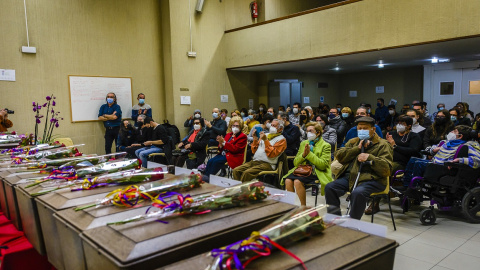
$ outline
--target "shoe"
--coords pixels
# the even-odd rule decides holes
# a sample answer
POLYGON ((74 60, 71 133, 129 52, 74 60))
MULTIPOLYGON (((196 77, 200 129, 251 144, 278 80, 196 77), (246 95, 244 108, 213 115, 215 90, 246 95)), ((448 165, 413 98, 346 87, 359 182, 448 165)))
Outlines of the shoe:
POLYGON ((226 175, 226 169, 222 168, 224 169, 221 169, 221 173, 218 175, 221 177, 225 177, 226 175))
POLYGON ((371 203, 370 204, 367 209, 366 209, 364 213, 366 214, 364 215, 372 215, 372 210, 373 212, 373 214, 378 213, 380 211, 379 207, 379 203, 380 202, 376 201, 371 203))

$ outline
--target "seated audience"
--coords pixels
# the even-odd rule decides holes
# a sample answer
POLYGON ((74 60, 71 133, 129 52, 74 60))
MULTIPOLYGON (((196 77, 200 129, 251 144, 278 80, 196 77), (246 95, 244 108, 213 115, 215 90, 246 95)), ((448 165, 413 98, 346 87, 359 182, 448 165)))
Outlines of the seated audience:
POLYGON ((315 120, 313 120, 314 116, 314 112, 311 106, 306 106, 304 109, 308 111, 308 122, 313 121, 315 120))
POLYGON ((225 121, 227 124, 227 126, 231 118, 228 115, 228 110, 226 109, 221 109, 221 119, 225 121))
MULTIPOLYGON (((457 110, 458 108, 460 118, 467 118, 471 121, 469 122, 472 123, 474 119, 473 114, 472 116, 469 112, 468 106, 469 108, 468 103, 463 102, 459 102, 456 104, 457 110)), ((463 122, 466 123, 468 122, 463 122)))
POLYGON ((248 111, 246 108, 242 108, 240 111, 240 116, 242 117, 243 121, 246 121, 247 120, 249 116, 248 111))
POLYGON ((286 140, 282 134, 284 128, 284 124, 282 120, 274 119, 271 124, 269 135, 264 132, 260 132, 260 138, 254 136, 254 140, 251 145, 252 151, 254 153, 253 160, 237 167, 233 171, 233 179, 245 182, 250 181, 257 177, 260 172, 265 171, 275 170, 279 156, 284 152, 287 146, 286 140))
POLYGON ((177 145, 179 149, 185 149, 189 151, 182 154, 184 155, 172 155, 172 162, 175 166, 179 167, 183 167, 187 160, 187 168, 192 169, 196 168, 203 163, 206 157, 206 147, 210 138, 210 135, 206 128, 204 124, 204 119, 200 118, 201 119, 194 119, 194 123, 193 128, 189 133, 184 140, 177 145))
POLYGON ((260 124, 260 122, 256 120, 257 116, 255 111, 253 110, 249 110, 248 115, 248 116, 247 120, 243 123, 248 126, 248 132, 249 132, 253 129, 255 125, 260 124))
POLYGON ((375 131, 375 120, 370 117, 362 117, 356 120, 358 133, 358 137, 348 141, 345 147, 338 149, 335 154, 335 158, 343 165, 335 181, 328 183, 325 188, 325 194, 326 202, 329 206, 327 211, 334 214, 341 215, 339 195, 340 196, 351 190, 350 201, 351 204, 350 213, 351 218, 360 219, 364 213, 368 197, 372 193, 384 191, 392 169, 393 155, 392 148, 387 141, 379 137, 375 131), (360 162, 372 161, 372 165, 365 164, 359 177, 357 186, 353 191, 352 189, 359 170, 360 162), (361 153, 361 144, 365 145, 365 152, 361 153))
POLYGON ((430 147, 433 145, 437 145, 440 141, 445 140, 448 133, 454 129, 454 125, 450 118, 450 114, 447 110, 443 109, 435 113, 434 112, 435 116, 433 124, 426 129, 423 139, 423 149, 430 147))
POLYGON ((321 195, 324 195, 324 188, 326 184, 332 181, 330 166, 331 145, 322 139, 322 128, 319 123, 312 122, 307 123, 307 139, 301 143, 299 150, 294 160, 294 168, 292 169, 283 177, 281 185, 285 182, 286 190, 293 192, 295 191, 300 200, 301 206, 306 206, 306 197, 305 184, 314 184, 317 180, 321 186, 321 195), (311 175, 304 175, 296 173, 296 170, 300 165, 310 166, 311 170, 311 175))
POLYGON ((289 116, 286 114, 278 114, 276 119, 282 120, 284 123, 284 129, 282 134, 285 138, 287 143, 287 147, 285 151, 286 155, 289 156, 295 156, 298 151, 301 140, 301 134, 300 130, 298 126, 294 125, 289 122, 289 116))
POLYGON ((213 118, 212 122, 208 121, 209 120, 204 119, 204 123, 208 132, 210 133, 210 139, 208 145, 209 146, 217 146, 218 142, 216 141, 216 137, 220 135, 221 136, 225 136, 227 128, 227 125, 225 121, 221 119, 221 116, 218 108, 214 108, 212 111, 212 118, 213 118))
POLYGON ((275 117, 275 112, 273 107, 269 107, 267 110, 267 114, 269 114, 273 117, 275 117))
POLYGON ((192 115, 184 122, 184 127, 191 129, 189 130, 193 129, 193 120, 196 119, 200 119, 201 117, 201 111, 198 109, 196 109, 192 115))
MULTIPOLYGON (((345 146, 346 143, 351 139, 358 137, 357 132, 357 126, 354 126, 348 131, 340 147, 337 148, 339 148, 345 146)), ((370 114, 368 112, 366 107, 362 107, 362 106, 358 108, 356 112, 356 119, 358 119, 362 117, 369 116, 370 118, 370 114)), ((383 138, 383 135, 381 130, 379 126, 375 125, 375 131, 377 135, 381 138, 383 138)))
MULTIPOLYGON (((129 120, 125 119, 123 121, 122 119, 122 124, 120 127, 120 129, 116 145, 116 150, 117 152, 121 152, 125 151, 127 147, 131 146, 135 141, 135 134, 136 130, 135 129, 131 124, 129 120)), ((139 122, 139 124, 143 124, 143 120, 142 122, 139 122)))
POLYGON ((137 123, 139 123, 139 127, 135 129, 135 134, 134 138, 135 138, 134 142, 129 146, 126 147, 125 150, 127 153, 127 157, 131 157, 132 158, 136 157, 135 152, 137 150, 145 146, 145 145, 142 144, 146 141, 148 141, 151 139, 152 129, 149 123, 147 124, 144 123, 145 115, 139 115, 137 118, 137 123))
POLYGON ((306 124, 310 122, 310 120, 309 111, 306 109, 302 109, 300 113, 300 121, 298 125, 299 128, 301 133, 301 140, 305 140, 306 138, 306 124))
MULTIPOLYGON (((244 159, 245 149, 247 145, 247 136, 243 133, 241 131, 243 127, 243 120, 239 117, 233 117, 229 123, 229 127, 232 131, 225 136, 225 138, 218 136, 217 140, 219 141, 219 153, 208 161, 203 177, 204 181, 208 182, 211 174, 216 174, 224 167, 226 162, 228 162, 228 166, 233 169, 243 164, 244 159)), ((268 115, 264 116, 267 117, 268 115)))
POLYGON ((429 117, 426 117, 425 114, 426 114, 425 107, 422 103, 416 103, 412 105, 414 110, 418 111, 419 114, 419 118, 417 118, 417 122, 422 126, 425 128, 426 128, 432 124, 432 122, 429 117))
POLYGON ((462 125, 471 126, 471 122, 469 118, 468 118, 463 115, 462 114, 459 109, 460 105, 459 107, 455 107, 449 110, 451 120, 454 124, 454 126, 462 125))
POLYGON ((388 105, 388 109, 389 115, 387 116, 386 123, 386 131, 392 131, 397 123, 397 119, 399 116, 395 109, 395 105, 388 105))
POLYGON ((256 120, 259 121, 261 124, 263 119, 263 118, 267 111, 267 108, 265 104, 261 103, 259 105, 258 115, 257 113, 256 120))
POLYGON ((422 124, 423 114, 419 111, 414 109, 410 109, 406 111, 406 116, 411 117, 413 121, 412 130, 412 132, 419 134, 419 135, 422 139, 425 133, 426 129, 422 124))
POLYGON ((323 130, 323 134, 322 136, 323 140, 331 145, 331 151, 333 155, 333 153, 335 149, 335 146, 337 142, 337 137, 336 130, 332 128, 328 125, 325 124, 328 123, 328 119, 325 115, 321 114, 317 116, 316 115, 315 120, 318 124, 319 123, 323 130))
POLYGON ((330 127, 336 130, 337 136, 337 142, 342 140, 345 136, 347 132, 347 127, 346 122, 342 120, 337 109, 335 108, 331 108, 328 116, 329 120, 328 123, 329 127, 330 127))
POLYGON ((268 133, 270 129, 272 120, 275 118, 269 114, 266 114, 263 119, 263 124, 258 124, 253 127, 250 131, 248 137, 247 135, 248 142, 252 142, 254 137, 252 136, 255 134, 256 134, 258 138, 258 134, 262 131, 268 133))
POLYGON ((437 106, 437 111, 433 113, 430 115, 430 119, 432 122, 433 123, 436 117, 437 113, 445 109, 446 108, 444 103, 438 103, 437 106))
POLYGON ((300 118, 301 104, 297 102, 293 104, 292 114, 290 114, 289 118, 289 122, 294 125, 299 125, 300 121, 300 118))
POLYGON ((149 124, 152 129, 152 134, 150 140, 144 142, 143 145, 146 146, 135 151, 135 155, 140 159, 144 168, 147 168, 148 155, 155 153, 162 153, 164 144, 168 143, 168 133, 165 128, 157 123, 150 117, 146 117, 144 122, 149 124))
POLYGON ((342 108, 341 112, 341 116, 342 120, 344 120, 346 124, 346 129, 347 131, 351 129, 354 125, 355 117, 351 109, 352 108, 345 106, 347 107, 342 108))

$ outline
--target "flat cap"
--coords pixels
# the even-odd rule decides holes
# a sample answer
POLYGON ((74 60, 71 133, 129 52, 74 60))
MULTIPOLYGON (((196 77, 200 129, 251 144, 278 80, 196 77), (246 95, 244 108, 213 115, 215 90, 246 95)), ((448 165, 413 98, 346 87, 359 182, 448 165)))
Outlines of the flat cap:
POLYGON ((355 120, 355 124, 358 125, 358 123, 364 122, 365 123, 369 123, 373 125, 375 125, 375 119, 371 117, 365 116, 363 117, 361 117, 355 120))

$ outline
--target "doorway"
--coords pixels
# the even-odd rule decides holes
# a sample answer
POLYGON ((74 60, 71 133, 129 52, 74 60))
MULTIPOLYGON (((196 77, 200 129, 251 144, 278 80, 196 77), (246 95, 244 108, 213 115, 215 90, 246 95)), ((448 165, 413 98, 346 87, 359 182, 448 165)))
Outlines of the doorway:
POLYGON ((295 102, 301 103, 302 95, 302 87, 303 83, 296 80, 274 80, 268 83, 268 101, 269 107, 274 107, 276 111, 280 105, 287 107, 292 107, 295 102))

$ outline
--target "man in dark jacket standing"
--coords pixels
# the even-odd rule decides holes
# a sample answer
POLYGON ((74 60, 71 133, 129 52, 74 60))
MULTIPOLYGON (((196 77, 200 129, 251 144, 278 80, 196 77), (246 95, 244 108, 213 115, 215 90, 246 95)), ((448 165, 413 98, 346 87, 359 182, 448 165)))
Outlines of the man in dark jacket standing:
POLYGON ((288 156, 296 156, 301 140, 301 135, 300 130, 297 126, 292 124, 289 120, 289 116, 286 114, 278 114, 278 115, 277 119, 285 121, 284 122, 284 129, 282 134, 285 138, 287 142, 287 147, 284 153, 288 156))
POLYGON ((375 111, 375 117, 376 123, 379 127, 380 125, 381 130, 385 130, 387 126, 387 118, 389 115, 389 110, 384 104, 384 100, 383 98, 379 98, 378 100, 377 98, 377 108, 375 111))
POLYGON ((356 120, 358 133, 358 137, 352 139, 346 143, 345 147, 338 150, 335 154, 336 159, 343 165, 338 174, 336 180, 327 184, 325 188, 325 194, 326 202, 329 206, 328 212, 334 214, 341 215, 339 197, 346 193, 347 191, 351 191, 351 207, 350 216, 355 219, 361 219, 365 209, 368 197, 371 193, 383 191, 387 184, 388 178, 391 174, 393 159, 393 150, 391 145, 385 140, 380 138, 375 132, 375 120, 370 117, 363 117, 356 120), (359 172, 360 162, 372 161, 372 165, 364 164, 359 178, 357 187, 352 191, 357 176, 359 172), (361 149, 362 143, 365 147, 365 152, 361 154, 361 149))
POLYGON ((213 118, 212 122, 205 120, 205 125, 211 136, 209 141, 208 146, 218 146, 218 141, 216 141, 217 136, 223 136, 223 138, 226 134, 227 127, 227 123, 223 120, 221 118, 220 112, 218 108, 214 108, 212 111, 212 118, 213 118))

